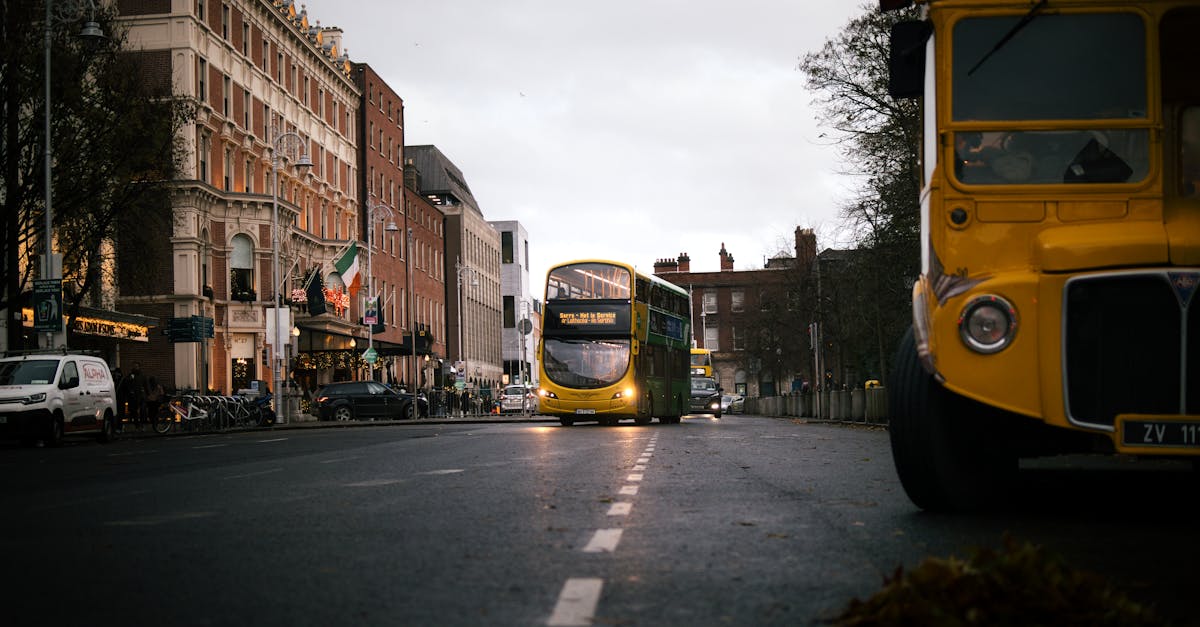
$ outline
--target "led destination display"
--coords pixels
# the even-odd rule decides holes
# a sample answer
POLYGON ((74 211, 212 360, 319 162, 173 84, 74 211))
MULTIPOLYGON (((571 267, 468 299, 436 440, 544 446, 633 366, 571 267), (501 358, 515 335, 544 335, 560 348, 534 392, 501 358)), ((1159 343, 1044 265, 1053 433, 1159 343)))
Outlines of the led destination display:
POLYGON ((629 334, 631 330, 630 306, 628 302, 608 303, 589 301, 547 303, 545 310, 543 335, 564 334, 571 335, 612 334, 629 334))

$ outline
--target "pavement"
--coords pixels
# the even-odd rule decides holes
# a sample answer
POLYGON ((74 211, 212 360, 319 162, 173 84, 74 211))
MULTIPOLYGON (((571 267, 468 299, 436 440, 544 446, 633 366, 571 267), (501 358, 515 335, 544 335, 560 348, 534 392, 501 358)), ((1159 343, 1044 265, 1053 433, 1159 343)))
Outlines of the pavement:
MULTIPOLYGON (((513 414, 487 414, 456 416, 432 416, 410 420, 374 420, 322 421, 309 414, 299 414, 287 422, 258 427, 233 428, 225 432, 244 431, 270 431, 329 428, 348 428, 412 424, 477 424, 500 423, 531 423, 558 422, 558 418, 550 416, 534 414, 529 415, 513 414)), ((152 437, 176 435, 191 435, 213 432, 183 431, 173 428, 167 434, 159 434, 148 425, 125 424, 121 433, 122 437, 152 437)))

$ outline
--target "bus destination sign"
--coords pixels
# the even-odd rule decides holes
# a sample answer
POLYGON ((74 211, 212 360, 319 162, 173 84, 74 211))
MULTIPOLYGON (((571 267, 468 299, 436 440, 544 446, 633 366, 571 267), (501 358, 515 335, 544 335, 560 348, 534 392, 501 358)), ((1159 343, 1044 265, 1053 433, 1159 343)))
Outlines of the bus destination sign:
POLYGON ((574 335, 585 335, 593 333, 631 333, 630 305, 626 303, 604 303, 580 301, 565 303, 553 303, 546 306, 543 332, 552 334, 556 332, 574 335))

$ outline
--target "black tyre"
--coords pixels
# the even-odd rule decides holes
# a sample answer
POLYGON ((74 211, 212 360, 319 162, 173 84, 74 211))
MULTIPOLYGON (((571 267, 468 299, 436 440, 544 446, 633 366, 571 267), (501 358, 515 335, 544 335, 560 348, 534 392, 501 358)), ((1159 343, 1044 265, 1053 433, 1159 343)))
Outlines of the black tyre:
POLYGON ((573 426, 574 422, 573 418, 562 417, 559 419, 561 426, 568 427, 573 426))
POLYGON ((917 356, 913 333, 910 328, 901 342, 895 358, 894 379, 888 387, 889 429, 894 462, 902 485, 912 502, 922 509, 933 511, 966 511, 994 508, 1005 500, 1007 488, 1017 469, 1017 458, 1000 441, 997 422, 988 409, 950 392, 935 381, 922 367, 917 356))
POLYGON ((354 420, 354 413, 351 407, 344 404, 333 409, 332 416, 335 421, 347 421, 354 420))
POLYGON ((418 410, 415 403, 409 402, 405 407, 402 413, 402 419, 409 420, 414 420, 417 416, 418 410))
POLYGON ((62 445, 64 434, 64 426, 63 417, 59 412, 51 415, 48 424, 46 425, 45 444, 48 447, 58 447, 62 445))
POLYGON ((103 418, 101 429, 98 439, 101 443, 108 443, 113 441, 116 439, 115 418, 111 413, 106 412, 103 418))

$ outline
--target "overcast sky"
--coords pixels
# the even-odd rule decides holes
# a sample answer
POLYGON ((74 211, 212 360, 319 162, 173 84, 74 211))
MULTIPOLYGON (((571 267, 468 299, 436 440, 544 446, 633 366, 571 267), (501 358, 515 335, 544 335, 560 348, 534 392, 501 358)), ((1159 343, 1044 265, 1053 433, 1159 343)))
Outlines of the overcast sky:
POLYGON ((369 63, 405 101, 407 145, 433 144, 460 167, 487 220, 519 220, 529 233, 532 290, 538 298, 549 265, 585 256, 626 260, 649 274, 655 260, 690 253, 693 271, 718 271, 721 243, 735 257, 735 269, 762 268, 764 259, 790 247, 795 226, 816 227, 822 248, 838 244, 839 211, 853 182, 840 175, 837 150, 822 138, 798 62, 870 7, 858 1, 764 0, 612 0, 605 2, 559 0, 305 0, 310 22, 343 28, 343 45, 353 61, 369 63))

